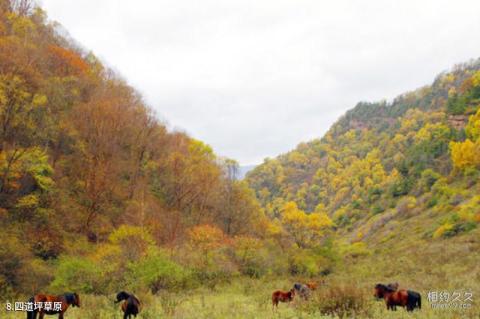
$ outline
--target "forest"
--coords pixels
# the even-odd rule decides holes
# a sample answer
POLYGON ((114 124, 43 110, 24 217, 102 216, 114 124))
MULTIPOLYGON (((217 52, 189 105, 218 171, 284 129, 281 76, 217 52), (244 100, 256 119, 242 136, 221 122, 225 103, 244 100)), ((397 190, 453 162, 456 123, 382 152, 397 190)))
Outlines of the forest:
MULTIPOLYGON (((480 60, 472 60, 439 74, 431 84, 399 96, 390 102, 361 102, 339 119, 323 137, 299 144, 295 150, 264 161, 240 180, 238 163, 233 159, 218 157, 210 146, 179 131, 169 129, 124 78, 67 35, 62 26, 49 20, 45 11, 28 0, 0 0, 0 253, 0 301, 21 301, 38 292, 59 293, 74 291, 82 296, 82 307, 67 311, 66 318, 120 318, 121 312, 113 303, 113 296, 120 290, 134 291, 145 304, 139 318, 271 318, 271 291, 278 289, 288 290, 295 281, 322 282, 310 301, 295 301, 293 306, 281 304, 278 317, 295 318, 343 317, 386 318, 384 303, 373 300, 373 288, 377 282, 399 281, 401 286, 419 291, 424 295, 435 290, 474 292, 474 302, 469 309, 442 311, 425 306, 414 314, 414 318, 474 318, 479 313, 480 267, 480 60)), ((24 314, 3 311, 1 318, 24 318, 24 314)), ((402 318, 406 313, 401 309, 391 318, 402 318)))

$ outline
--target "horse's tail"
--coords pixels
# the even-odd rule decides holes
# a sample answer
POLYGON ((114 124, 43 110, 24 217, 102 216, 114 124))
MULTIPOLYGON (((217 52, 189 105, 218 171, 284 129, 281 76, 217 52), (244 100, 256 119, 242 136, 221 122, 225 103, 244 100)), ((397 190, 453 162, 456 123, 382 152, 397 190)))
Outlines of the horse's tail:
MULTIPOLYGON (((27 319, 36 319, 36 310, 31 310, 33 311, 27 311, 27 319)), ((34 297, 32 297, 27 301, 33 303, 34 303, 35 300, 34 297)))

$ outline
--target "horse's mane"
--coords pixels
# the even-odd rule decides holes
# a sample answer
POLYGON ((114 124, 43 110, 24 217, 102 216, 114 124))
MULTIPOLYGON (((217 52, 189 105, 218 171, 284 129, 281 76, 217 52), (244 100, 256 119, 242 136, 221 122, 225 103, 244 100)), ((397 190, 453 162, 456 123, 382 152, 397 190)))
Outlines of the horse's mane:
POLYGON ((377 284, 376 284, 375 288, 377 289, 381 289, 385 290, 389 292, 394 292, 396 291, 392 288, 386 285, 379 283, 377 284))

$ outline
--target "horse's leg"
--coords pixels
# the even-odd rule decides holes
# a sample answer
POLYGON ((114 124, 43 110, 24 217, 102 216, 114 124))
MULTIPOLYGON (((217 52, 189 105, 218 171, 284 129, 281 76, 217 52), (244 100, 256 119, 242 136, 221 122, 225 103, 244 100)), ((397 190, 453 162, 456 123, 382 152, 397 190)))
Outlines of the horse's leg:
POLYGON ((64 319, 64 312, 60 312, 58 318, 59 319, 64 319))
POLYGON ((275 312, 275 309, 278 309, 278 301, 276 300, 272 300, 272 311, 275 312))

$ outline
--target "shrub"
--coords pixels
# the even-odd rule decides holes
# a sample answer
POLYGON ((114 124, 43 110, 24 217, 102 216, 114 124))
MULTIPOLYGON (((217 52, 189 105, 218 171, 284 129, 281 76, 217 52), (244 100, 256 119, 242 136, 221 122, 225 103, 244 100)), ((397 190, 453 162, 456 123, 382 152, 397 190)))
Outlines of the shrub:
POLYGON ((301 251, 303 252, 296 253, 291 259, 289 263, 289 271, 291 275, 303 275, 311 277, 317 275, 320 270, 319 266, 315 257, 309 254, 305 251, 301 251))
POLYGON ((55 278, 51 284, 51 288, 58 292, 73 291, 80 293, 98 293, 98 283, 100 273, 94 262, 82 257, 74 257, 68 256, 60 259, 58 265, 55 278))
POLYGON ((127 275, 127 281, 131 287, 139 289, 143 287, 147 287, 154 293, 156 293, 162 289, 174 289, 183 288, 188 283, 188 279, 191 278, 191 273, 186 269, 173 261, 163 252, 155 248, 151 247, 146 256, 137 262, 133 262, 128 265, 127 275))
POLYGON ((363 256, 367 256, 371 254, 371 251, 369 250, 364 242, 358 242, 351 244, 342 246, 340 249, 341 254, 345 256, 346 257, 350 257, 355 258, 363 256))
POLYGON ((149 246, 153 245, 154 241, 152 237, 149 232, 145 229, 141 227, 122 225, 117 229, 109 236, 109 240, 112 244, 119 245, 122 249, 123 254, 127 260, 137 260, 141 258, 146 252, 149 246))
POLYGON ((236 236, 233 240, 233 254, 235 262, 239 265, 240 271, 241 273, 250 277, 258 278, 265 273, 266 269, 266 263, 265 259, 267 258, 264 253, 262 242, 258 239, 252 237, 246 236, 236 236))
POLYGON ((311 299, 308 303, 304 303, 300 306, 308 312, 313 313, 319 312, 323 315, 325 315, 342 318, 367 317, 371 317, 371 303, 370 305, 371 296, 366 294, 364 289, 353 284, 340 284, 330 283, 329 285, 318 290, 314 293, 311 299))
POLYGON ((396 207, 397 211, 400 215, 405 215, 411 211, 416 205, 416 201, 415 197, 409 196, 403 197, 405 198, 400 199, 396 207))

